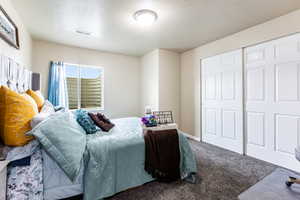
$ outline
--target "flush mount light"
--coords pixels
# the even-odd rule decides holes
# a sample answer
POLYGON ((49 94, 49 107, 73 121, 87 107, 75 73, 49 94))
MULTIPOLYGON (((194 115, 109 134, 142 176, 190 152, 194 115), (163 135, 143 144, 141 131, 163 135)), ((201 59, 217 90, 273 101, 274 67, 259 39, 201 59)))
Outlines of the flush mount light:
POLYGON ((147 25, 145 26, 153 24, 157 19, 158 17, 157 13, 151 10, 145 9, 141 10, 139 10, 134 13, 133 17, 138 23, 142 25, 147 25))

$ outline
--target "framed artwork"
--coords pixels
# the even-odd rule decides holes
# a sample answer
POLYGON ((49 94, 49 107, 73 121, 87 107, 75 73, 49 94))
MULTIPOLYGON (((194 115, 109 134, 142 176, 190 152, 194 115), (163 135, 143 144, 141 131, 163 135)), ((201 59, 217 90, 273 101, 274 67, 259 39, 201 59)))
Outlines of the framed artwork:
POLYGON ((15 24, 8 15, 2 7, 0 5, 0 37, 10 45, 16 48, 17 49, 19 49, 19 35, 17 26, 15 24))

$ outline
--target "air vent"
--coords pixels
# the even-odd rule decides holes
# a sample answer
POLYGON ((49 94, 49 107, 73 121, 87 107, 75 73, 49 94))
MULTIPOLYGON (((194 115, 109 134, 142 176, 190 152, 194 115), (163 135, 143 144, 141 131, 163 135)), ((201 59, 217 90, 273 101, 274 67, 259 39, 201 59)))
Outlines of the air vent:
POLYGON ((76 29, 76 33, 88 36, 92 35, 92 33, 90 32, 83 31, 77 30, 76 29))

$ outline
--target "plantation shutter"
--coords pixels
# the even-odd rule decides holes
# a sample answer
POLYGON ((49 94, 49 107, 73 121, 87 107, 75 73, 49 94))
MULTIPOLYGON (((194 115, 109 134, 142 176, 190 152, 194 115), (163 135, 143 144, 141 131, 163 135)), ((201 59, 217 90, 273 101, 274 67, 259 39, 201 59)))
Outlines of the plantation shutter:
POLYGON ((67 78, 68 97, 69 99, 69 108, 72 109, 77 109, 78 107, 78 78, 67 78))
POLYGON ((67 83, 69 102, 69 109, 88 108, 103 108, 103 90, 102 92, 103 84, 103 72, 100 67, 100 69, 87 67, 87 66, 83 67, 79 66, 70 65, 66 67, 67 77, 67 83), (81 71, 81 73, 78 72, 81 71))
POLYGON ((94 79, 88 79, 82 78, 81 81, 81 106, 82 108, 86 108, 101 107, 102 101, 101 93, 102 94, 101 88, 102 90, 101 81, 101 77, 94 79))

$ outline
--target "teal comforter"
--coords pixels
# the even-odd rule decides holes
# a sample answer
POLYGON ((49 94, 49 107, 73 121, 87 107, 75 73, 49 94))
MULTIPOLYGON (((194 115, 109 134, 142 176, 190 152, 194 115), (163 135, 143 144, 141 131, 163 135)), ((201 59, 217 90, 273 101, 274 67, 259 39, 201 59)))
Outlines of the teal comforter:
MULTIPOLYGON (((144 140, 140 123, 139 118, 125 118, 112 120, 116 125, 109 133, 101 132, 91 135, 86 135, 82 129, 77 124, 75 117, 72 112, 65 112, 56 114, 40 124, 29 133, 34 135, 40 142, 44 148, 57 163, 61 167, 72 181, 76 178, 79 167, 84 167, 84 200, 93 200, 100 199, 111 196, 121 191, 144 184, 154 179, 144 170, 145 150, 144 140), (84 166, 80 166, 81 161, 79 157, 84 160, 84 166)), ((181 172, 182 180, 197 171, 194 156, 187 140, 182 134, 179 134, 180 149, 181 155, 181 172)))

